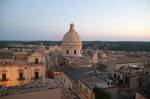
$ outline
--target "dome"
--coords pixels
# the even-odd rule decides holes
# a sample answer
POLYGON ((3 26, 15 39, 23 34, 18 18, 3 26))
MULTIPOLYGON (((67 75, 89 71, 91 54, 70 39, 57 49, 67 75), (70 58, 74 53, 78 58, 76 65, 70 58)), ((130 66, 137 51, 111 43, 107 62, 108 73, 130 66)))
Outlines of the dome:
POLYGON ((64 35, 63 40, 63 45, 82 45, 82 43, 81 39, 79 35, 74 29, 74 25, 72 22, 70 25, 70 30, 64 35))

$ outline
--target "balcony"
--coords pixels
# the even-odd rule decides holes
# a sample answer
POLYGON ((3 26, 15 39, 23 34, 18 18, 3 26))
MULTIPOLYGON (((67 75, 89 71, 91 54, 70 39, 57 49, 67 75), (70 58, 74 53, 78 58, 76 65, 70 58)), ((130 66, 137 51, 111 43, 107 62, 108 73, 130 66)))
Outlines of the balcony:
POLYGON ((35 78, 37 77, 32 77, 31 80, 35 80, 42 79, 42 77, 35 78))
POLYGON ((16 80, 23 81, 25 80, 25 77, 21 78, 19 78, 16 80))
POLYGON ((46 64, 43 62, 39 62, 37 63, 33 62, 29 62, 30 65, 39 65, 46 64))
POLYGON ((4 79, 0 79, 0 81, 8 81, 8 78, 4 79))

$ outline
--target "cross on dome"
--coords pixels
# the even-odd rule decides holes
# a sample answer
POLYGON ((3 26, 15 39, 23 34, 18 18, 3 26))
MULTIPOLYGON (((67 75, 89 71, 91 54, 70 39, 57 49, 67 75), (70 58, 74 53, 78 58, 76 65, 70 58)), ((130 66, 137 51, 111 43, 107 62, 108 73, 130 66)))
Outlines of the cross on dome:
POLYGON ((75 27, 74 23, 71 23, 70 26, 70 30, 68 31, 75 31, 74 27, 75 27))

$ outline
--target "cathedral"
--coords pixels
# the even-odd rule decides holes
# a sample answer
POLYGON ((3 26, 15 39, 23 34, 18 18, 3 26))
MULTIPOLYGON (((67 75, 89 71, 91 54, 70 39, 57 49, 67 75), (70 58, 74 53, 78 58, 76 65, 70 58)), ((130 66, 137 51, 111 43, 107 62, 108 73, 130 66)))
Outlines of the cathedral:
POLYGON ((74 28, 75 26, 72 22, 70 25, 70 28, 68 32, 64 35, 63 40, 62 49, 63 53, 61 53, 65 56, 79 57, 82 56, 82 43, 81 39, 79 35, 75 30, 74 28))
POLYGON ((68 62, 67 65, 68 65, 75 68, 82 67, 84 66, 87 67, 91 66, 91 60, 84 55, 83 56, 82 45, 82 41, 80 36, 79 33, 77 33, 75 29, 75 26, 72 22, 70 25, 70 28, 68 32, 64 35, 62 43, 62 56, 65 57, 66 61, 68 62))
POLYGON ((75 27, 74 23, 71 23, 68 32, 64 34, 61 46, 57 46, 56 48, 56 45, 52 47, 53 46, 49 47, 49 54, 50 52, 49 56, 48 67, 48 71, 62 71, 62 66, 67 67, 75 68, 86 67, 91 67, 92 65, 92 55, 86 55, 83 50, 82 47, 82 42, 81 38, 79 34, 75 29, 75 27))

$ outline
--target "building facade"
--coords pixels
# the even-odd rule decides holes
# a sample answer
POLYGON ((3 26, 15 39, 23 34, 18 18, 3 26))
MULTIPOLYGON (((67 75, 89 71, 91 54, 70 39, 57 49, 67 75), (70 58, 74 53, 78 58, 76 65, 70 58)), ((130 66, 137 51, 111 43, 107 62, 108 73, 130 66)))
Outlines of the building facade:
POLYGON ((14 53, 13 58, 14 59, 1 59, 0 62, 0 86, 13 86, 26 84, 34 80, 45 78, 45 56, 44 56, 38 51, 36 52, 35 52, 30 55, 29 53, 25 52, 20 52, 14 53))

